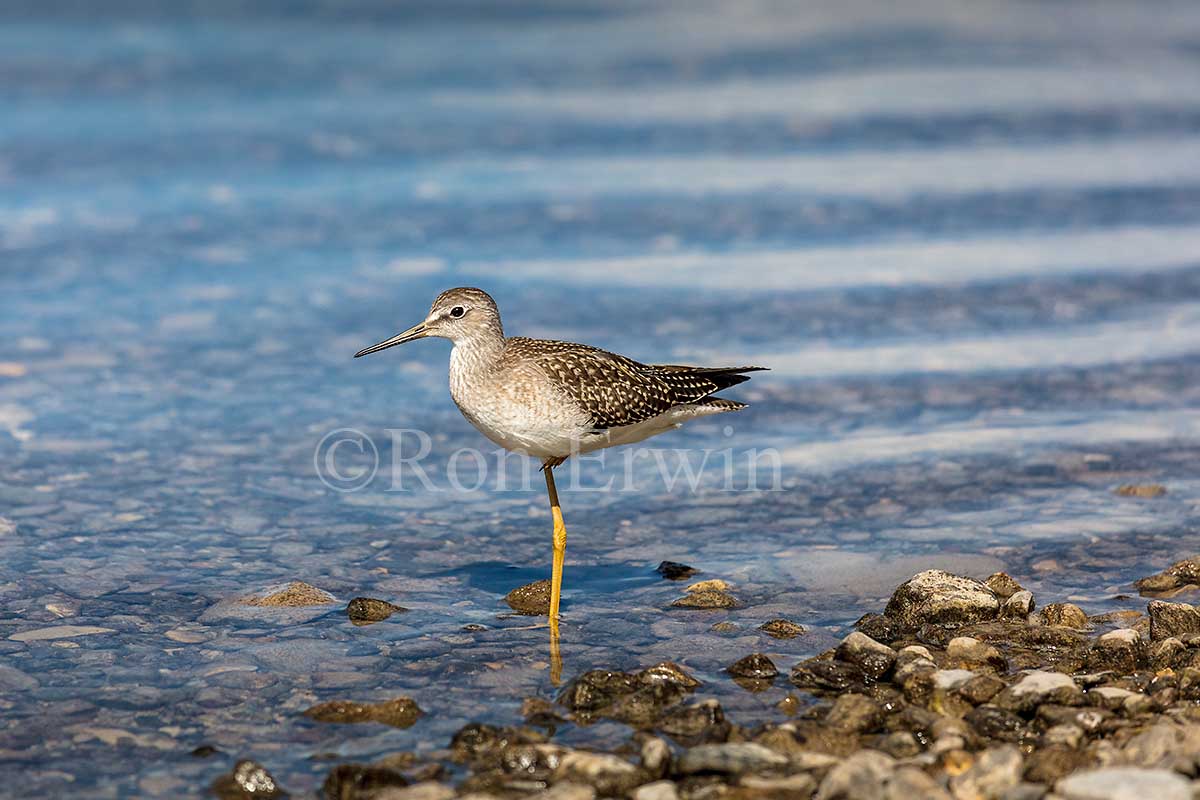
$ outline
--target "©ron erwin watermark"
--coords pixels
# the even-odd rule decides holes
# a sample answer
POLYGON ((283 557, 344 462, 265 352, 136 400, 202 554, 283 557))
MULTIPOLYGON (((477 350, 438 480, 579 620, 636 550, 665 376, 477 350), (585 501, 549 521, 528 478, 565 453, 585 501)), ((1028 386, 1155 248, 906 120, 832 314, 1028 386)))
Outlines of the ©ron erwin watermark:
MULTIPOLYGON (((362 431, 341 427, 324 434, 313 451, 313 465, 319 480, 332 490, 344 493, 369 489, 373 491, 531 491, 540 484, 540 461, 499 448, 487 451, 467 447, 436 454, 431 436, 423 430, 407 428, 386 429, 378 442, 362 431)), ((627 446, 611 451, 605 449, 584 453, 576 451, 557 472, 562 490, 611 492, 650 489, 652 483, 668 491, 782 491, 782 457, 776 449, 694 449, 627 446), (598 464, 600 474, 584 466, 598 464)), ((725 436, 732 436, 732 428, 726 425, 725 436)))

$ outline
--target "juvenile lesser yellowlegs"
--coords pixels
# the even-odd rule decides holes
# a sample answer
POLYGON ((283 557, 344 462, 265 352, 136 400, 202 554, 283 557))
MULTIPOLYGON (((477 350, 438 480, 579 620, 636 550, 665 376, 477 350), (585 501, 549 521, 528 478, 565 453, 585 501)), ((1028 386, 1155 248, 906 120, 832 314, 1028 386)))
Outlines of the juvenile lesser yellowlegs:
POLYGON ((560 601, 566 534, 552 471, 571 455, 636 442, 677 427, 690 419, 744 409, 747 404, 713 396, 719 391, 750 379, 744 374, 765 367, 701 367, 645 364, 585 344, 505 336, 496 302, 483 290, 467 287, 450 289, 437 296, 425 320, 400 334, 358 352, 356 358, 420 338, 441 336, 455 343, 450 356, 449 377, 451 396, 465 418, 489 439, 504 448, 541 459, 553 521, 553 561, 549 615, 552 629, 556 631, 560 601))

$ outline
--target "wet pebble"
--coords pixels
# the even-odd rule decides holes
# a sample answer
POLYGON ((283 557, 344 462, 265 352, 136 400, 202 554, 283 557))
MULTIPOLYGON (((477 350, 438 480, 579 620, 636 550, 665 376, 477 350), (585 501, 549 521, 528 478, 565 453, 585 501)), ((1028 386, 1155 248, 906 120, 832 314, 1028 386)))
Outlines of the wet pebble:
POLYGON ((878 642, 859 631, 854 631, 842 640, 835 653, 838 660, 857 666, 868 679, 878 680, 891 670, 897 659, 897 654, 892 648, 878 642))
POLYGON ((760 653, 753 653, 740 659, 729 666, 726 670, 735 677, 754 679, 770 679, 779 675, 779 671, 769 657, 760 653))
POLYGON ((384 600, 364 597, 356 597, 349 602, 346 609, 347 615, 351 622, 357 625, 367 625, 385 620, 394 614, 407 611, 408 610, 384 600))
POLYGON ((1040 622, 1044 625, 1065 627, 1077 630, 1085 630, 1090 627, 1087 615, 1079 606, 1071 603, 1055 603, 1043 607, 1039 615, 1040 622))
POLYGON ((414 700, 407 697, 399 697, 377 703, 360 703, 352 701, 333 701, 313 706, 305 711, 304 715, 318 722, 340 723, 347 724, 352 723, 375 722, 399 728, 410 728, 423 713, 414 700))
POLYGON ((667 580, 676 581, 682 581, 699 574, 700 570, 678 562, 668 561, 662 561, 658 566, 655 571, 667 580))
POLYGON ((505 600, 509 607, 520 614, 534 616, 548 615, 550 606, 551 580, 545 579, 515 588, 506 595, 505 600))
POLYGON ((785 619, 780 618, 768 621, 758 628, 772 638, 781 639, 792 639, 805 633, 805 629, 800 625, 785 619))
POLYGON ((780 769, 788 765, 788 758, 762 745, 749 742, 728 743, 701 745, 690 748, 680 757, 677 768, 682 773, 686 774, 708 772, 739 774, 780 769))

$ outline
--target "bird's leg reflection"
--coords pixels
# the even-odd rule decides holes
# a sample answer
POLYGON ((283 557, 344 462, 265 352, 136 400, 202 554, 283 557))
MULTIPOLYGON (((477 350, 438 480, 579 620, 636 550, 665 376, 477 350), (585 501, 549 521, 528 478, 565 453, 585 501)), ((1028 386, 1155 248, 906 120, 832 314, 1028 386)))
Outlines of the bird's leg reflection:
POLYGON ((552 685, 557 686, 561 685, 563 664, 560 648, 560 640, 558 622, 556 618, 550 617, 550 677, 552 685))

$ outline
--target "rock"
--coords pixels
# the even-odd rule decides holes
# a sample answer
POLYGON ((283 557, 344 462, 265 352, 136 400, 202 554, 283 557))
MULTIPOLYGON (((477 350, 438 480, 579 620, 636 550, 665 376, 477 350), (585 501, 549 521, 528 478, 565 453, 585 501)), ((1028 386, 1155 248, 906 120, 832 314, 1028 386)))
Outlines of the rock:
POLYGON ((1027 736, 1026 723, 1021 717, 1010 711, 994 705, 985 704, 968 711, 963 718, 979 736, 1005 742, 1018 743, 1027 736))
POLYGON ((689 593, 672 602, 670 606, 678 608, 703 609, 729 609, 737 607, 738 601, 729 593, 722 591, 698 591, 689 593))
MULTIPOLYGON (((743 776, 739 782, 739 787, 746 792, 750 792, 749 797, 764 800, 790 800, 802 798, 810 798, 817 787, 816 780, 811 775, 801 773, 784 777, 767 777, 755 775, 743 776)), ((744 797, 741 792, 734 797, 744 797)))
POLYGON ((884 612, 887 617, 894 620, 907 630, 915 630, 927 624, 949 627, 957 627, 993 619, 999 614, 999 602, 995 593, 984 584, 971 578, 957 576, 941 570, 929 570, 915 576, 900 586, 892 596, 884 612))
POLYGON ((1158 484, 1127 484, 1118 487, 1115 492, 1118 496, 1129 497, 1145 498, 1149 499, 1163 497, 1167 492, 1165 486, 1158 484))
POLYGON ((895 772, 886 786, 885 795, 885 800, 950 800, 950 795, 946 790, 923 770, 913 766, 901 766, 895 772))
MULTIPOLYGON (((843 692, 850 689, 864 689, 868 679, 857 665, 837 661, 814 658, 799 663, 794 666, 789 679, 797 687, 812 691, 822 691, 843 692)), ((932 670, 936 668, 930 663, 932 670)))
POLYGON ((1091 689, 1087 692, 1087 697, 1093 704, 1109 710, 1120 710, 1130 698, 1141 695, 1132 691, 1116 687, 1098 687, 1091 689))
POLYGON ((1152 594, 1171 591, 1183 587, 1200 585, 1200 556, 1190 558, 1176 562, 1162 572, 1139 580, 1135 584, 1141 594, 1152 594))
POLYGON ((1188 774, 1195 774, 1195 758, 1200 752, 1200 726, 1195 724, 1178 725, 1164 720, 1160 721, 1132 737, 1126 742, 1122 750, 1122 759, 1127 765, 1143 767, 1173 767, 1178 771, 1186 771, 1179 766, 1185 766, 1188 774), (1187 759, 1187 765, 1177 763, 1180 758, 1187 759))
POLYGON ((1052 784, 1065 776, 1082 768, 1094 766, 1093 760, 1088 752, 1063 745, 1052 745, 1035 749, 1027 756, 1024 774, 1026 780, 1042 784, 1052 784))
POLYGON ((456 792, 453 787, 433 781, 425 781, 402 788, 387 788, 372 796, 371 800, 451 800, 456 797, 456 792))
POLYGON ((1017 682, 1000 692, 992 701, 995 706, 1024 715, 1032 714, 1040 705, 1051 703, 1058 705, 1080 705, 1083 700, 1083 692, 1071 678, 1063 673, 1043 671, 1031 671, 1022 676, 1017 682))
POLYGON ((1033 594, 1025 589, 1015 593, 1005 600, 1001 608, 1001 616, 1008 619, 1025 619, 1034 611, 1035 603, 1033 594))
POLYGON ((304 715, 319 722, 346 723, 376 722, 399 728, 410 728, 423 713, 414 700, 407 697, 398 697, 379 703, 360 703, 352 701, 333 701, 313 706, 305 711, 304 715))
POLYGON ((781 639, 790 639, 804 634, 805 630, 802 626, 785 619, 780 618, 768 621, 758 628, 772 638, 781 639))
POLYGON ((49 627, 23 631, 10 635, 7 639, 18 642, 45 641, 101 634, 114 633, 114 629, 96 626, 78 625, 58 625, 49 627))
POLYGON ((658 566, 655 571, 667 580, 676 581, 680 581, 685 580, 699 573, 699 570, 681 563, 669 561, 662 561, 658 566))
POLYGON ((1148 603, 1148 611, 1150 619, 1150 639, 1155 642, 1174 637, 1183 637, 1187 635, 1200 633, 1200 610, 1188 604, 1155 600, 1148 603))
POLYGON ((1057 603, 1044 606, 1039 615, 1041 624, 1051 626, 1058 626, 1070 628, 1076 630, 1085 630, 1089 628, 1089 622, 1086 613, 1077 605, 1070 603, 1057 603))
POLYGON ((1055 793, 1064 800, 1148 800, 1191 800, 1192 794, 1188 781, 1169 770, 1120 767, 1109 767, 1090 771, 1078 772, 1060 780, 1054 785, 1055 793))
POLYGON ((789 762, 788 758, 762 745, 749 742, 698 745, 689 749, 679 758, 678 771, 684 774, 711 772, 730 774, 757 773, 786 767, 789 762))
POLYGON ((958 694, 973 705, 979 705, 989 702, 1001 691, 1005 688, 1005 682, 993 675, 987 674, 980 674, 973 677, 956 687, 958 694))
POLYGON ((596 790, 589 785, 567 782, 555 784, 544 790, 528 797, 538 800, 594 800, 597 796, 596 790))
POLYGON ((922 750, 921 745, 914 734, 908 731, 895 731, 883 737, 878 743, 876 748, 897 759, 911 758, 919 754, 922 750))
POLYGON ((726 581, 719 579, 708 579, 690 584, 686 588, 687 593, 710 592, 726 592, 732 588, 726 581))
POLYGON ((347 606, 347 614, 351 622, 357 625, 366 625, 385 620, 396 613, 408 611, 406 609, 383 600, 363 597, 359 597, 351 600, 347 606))
POLYGON ((779 671, 769 657, 760 653, 753 653, 740 659, 728 667, 727 671, 735 677, 753 679, 772 679, 779 675, 779 671))
POLYGON ((1128 674, 1147 666, 1149 661, 1148 650, 1139 633, 1132 629, 1119 629, 1102 635, 1092 643, 1087 655, 1087 668, 1096 672, 1111 671, 1121 674, 1128 674))
POLYGON ((664 662, 637 673, 631 673, 609 670, 593 670, 583 674, 567 685, 557 698, 558 702, 573 712, 576 720, 584 724, 600 717, 612 718, 642 727, 649 727, 659 718, 665 709, 676 703, 701 684, 676 665, 669 662, 664 662))
POLYGON ((670 747, 663 739, 653 736, 647 736, 642 743, 640 750, 641 766, 648 776, 657 778, 665 776, 670 770, 672 755, 670 747))
POLYGON ((520 614, 530 616, 548 615, 550 604, 551 581, 544 579, 515 588, 506 595, 505 600, 509 607, 520 614))
POLYGON ((642 774, 636 766, 614 755, 581 751, 570 751, 562 756, 554 773, 554 782, 566 781, 585 784, 594 788, 597 793, 603 796, 623 796, 642 783, 642 774))
POLYGON ((978 755, 966 771, 950 779, 951 791, 956 800, 997 800, 1021 781, 1024 763, 1020 750, 1015 745, 1003 745, 987 749, 978 755))
POLYGON ((270 587, 261 593, 242 597, 236 601, 242 605, 256 607, 303 607, 336 604, 336 598, 327 592, 304 582, 294 581, 284 586, 270 587))
POLYGON ((986 668, 1002 672, 1007 669, 1007 662, 995 647, 972 637, 959 636, 953 639, 948 644, 946 650, 946 660, 949 667, 958 669, 975 670, 986 668))
POLYGON ((886 712, 878 702, 862 694, 849 693, 838 697, 825 719, 825 725, 834 728, 859 733, 866 733, 881 727, 886 717, 886 712))
POLYGON ((998 598, 1002 599, 1006 599, 1019 592, 1024 590, 1018 582, 1005 572, 997 572, 985 579, 984 584, 995 593, 998 598))
POLYGON ((897 653, 891 648, 878 642, 859 631, 853 631, 839 645, 836 652, 837 660, 857 665, 869 680, 878 680, 891 670, 896 661, 897 653))
POLYGON ((815 800, 886 800, 886 786, 892 776, 896 761, 885 754, 872 750, 860 750, 829 770, 818 790, 815 800))
POLYGON ((680 800, 675 784, 668 780, 661 780, 642 785, 633 791, 632 800, 680 800))
POLYGON ((903 633, 900 623, 882 614, 869 613, 862 616, 854 625, 856 629, 879 642, 887 644, 894 642, 901 637, 903 633))
POLYGON ((279 786, 273 777, 264 767, 250 760, 242 760, 237 763, 231 772, 217 778, 211 786, 211 791, 220 800, 274 800, 288 797, 287 793, 279 786))
POLYGON ((362 764, 343 764, 334 767, 323 782, 322 791, 326 800, 371 800, 384 790, 390 788, 407 786, 408 782, 402 774, 392 769, 362 764))
POLYGON ((658 729, 679 741, 690 744, 725 741, 731 728, 718 701, 711 699, 698 703, 671 709, 665 713, 657 723, 658 729))

